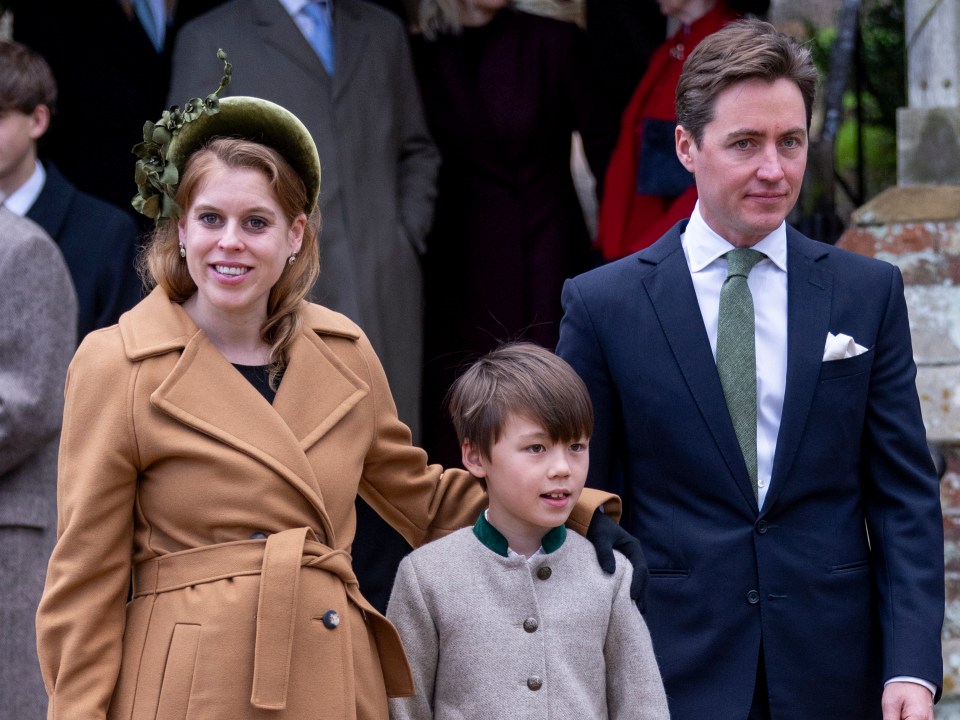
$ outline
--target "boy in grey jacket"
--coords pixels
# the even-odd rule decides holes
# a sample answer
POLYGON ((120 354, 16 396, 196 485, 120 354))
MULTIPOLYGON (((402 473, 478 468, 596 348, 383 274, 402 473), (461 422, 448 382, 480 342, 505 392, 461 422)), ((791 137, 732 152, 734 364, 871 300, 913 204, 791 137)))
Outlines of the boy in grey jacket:
POLYGON ((417 687, 417 696, 390 700, 391 720, 489 720, 497 718, 567 720, 667 720, 670 714, 646 624, 628 595, 633 568, 618 552, 616 573, 607 575, 598 567, 591 543, 574 533, 567 533, 564 525, 584 486, 589 462, 588 442, 594 425, 588 390, 570 366, 551 352, 526 342, 503 346, 483 357, 457 380, 450 393, 450 410, 461 443, 464 466, 486 485, 490 506, 474 525, 418 549, 401 562, 387 612, 401 634, 417 687))

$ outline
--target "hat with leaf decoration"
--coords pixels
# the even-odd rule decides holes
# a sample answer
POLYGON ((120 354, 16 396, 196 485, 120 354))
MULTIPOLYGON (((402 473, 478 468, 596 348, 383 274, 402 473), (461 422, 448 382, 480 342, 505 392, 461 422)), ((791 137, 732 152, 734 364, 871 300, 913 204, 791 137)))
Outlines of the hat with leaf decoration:
POLYGON ((300 176, 306 188, 307 200, 304 210, 309 216, 315 209, 319 192, 321 170, 316 146, 309 131, 295 115, 281 106, 264 99, 246 96, 219 97, 220 92, 230 83, 233 69, 225 53, 221 48, 216 55, 224 64, 224 73, 216 90, 205 98, 193 98, 182 107, 174 106, 164 112, 157 122, 145 122, 142 142, 132 148, 137 157, 135 180, 139 190, 131 203, 137 211, 156 220, 178 217, 182 212, 174 200, 182 171, 191 154, 215 137, 234 137, 248 140, 268 146, 280 153, 300 176))

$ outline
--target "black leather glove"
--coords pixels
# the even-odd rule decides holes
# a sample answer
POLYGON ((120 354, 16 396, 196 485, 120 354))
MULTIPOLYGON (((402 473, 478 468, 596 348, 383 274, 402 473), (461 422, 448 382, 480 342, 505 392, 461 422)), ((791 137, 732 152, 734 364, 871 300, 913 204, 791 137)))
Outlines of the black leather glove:
POLYGON ((612 551, 615 549, 622 553, 633 565, 633 574, 630 590, 630 594, 642 614, 646 609, 646 592, 648 580, 648 566, 639 541, 598 508, 594 513, 585 537, 594 545, 599 565, 604 572, 611 574, 615 572, 616 562, 612 551))

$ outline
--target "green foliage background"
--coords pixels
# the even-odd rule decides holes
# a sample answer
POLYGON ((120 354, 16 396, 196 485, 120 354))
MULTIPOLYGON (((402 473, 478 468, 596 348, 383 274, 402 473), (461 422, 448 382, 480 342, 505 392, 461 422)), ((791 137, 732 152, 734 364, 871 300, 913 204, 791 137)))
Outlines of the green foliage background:
MULTIPOLYGON (((906 56, 904 36, 904 0, 866 0, 860 14, 862 85, 859 97, 856 92, 852 73, 844 100, 846 116, 836 138, 835 159, 837 170, 852 188, 857 189, 857 172, 858 130, 855 109, 860 103, 863 120, 863 150, 865 169, 865 186, 862 200, 867 200, 886 188, 896 184, 896 110, 906 105, 906 56)), ((823 77, 829 72, 831 50, 837 31, 832 27, 818 29, 810 27, 811 49, 823 77)))

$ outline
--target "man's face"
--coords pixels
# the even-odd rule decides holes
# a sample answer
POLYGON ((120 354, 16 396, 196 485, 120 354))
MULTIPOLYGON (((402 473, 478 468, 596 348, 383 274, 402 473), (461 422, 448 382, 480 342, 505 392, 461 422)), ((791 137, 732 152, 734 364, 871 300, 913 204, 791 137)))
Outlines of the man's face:
POLYGON ((805 169, 808 143, 805 107, 800 90, 791 80, 779 79, 772 83, 760 80, 750 80, 732 85, 717 96, 713 121, 705 126, 701 146, 697 147, 691 134, 679 125, 676 132, 676 149, 681 163, 695 175, 701 214, 709 227, 734 245, 740 247, 752 246, 779 226, 796 202, 805 169))
POLYGON ((14 110, 0 111, 0 192, 5 195, 11 194, 27 181, 33 172, 36 154, 35 143, 47 128, 46 108, 41 112, 27 114, 14 110))

